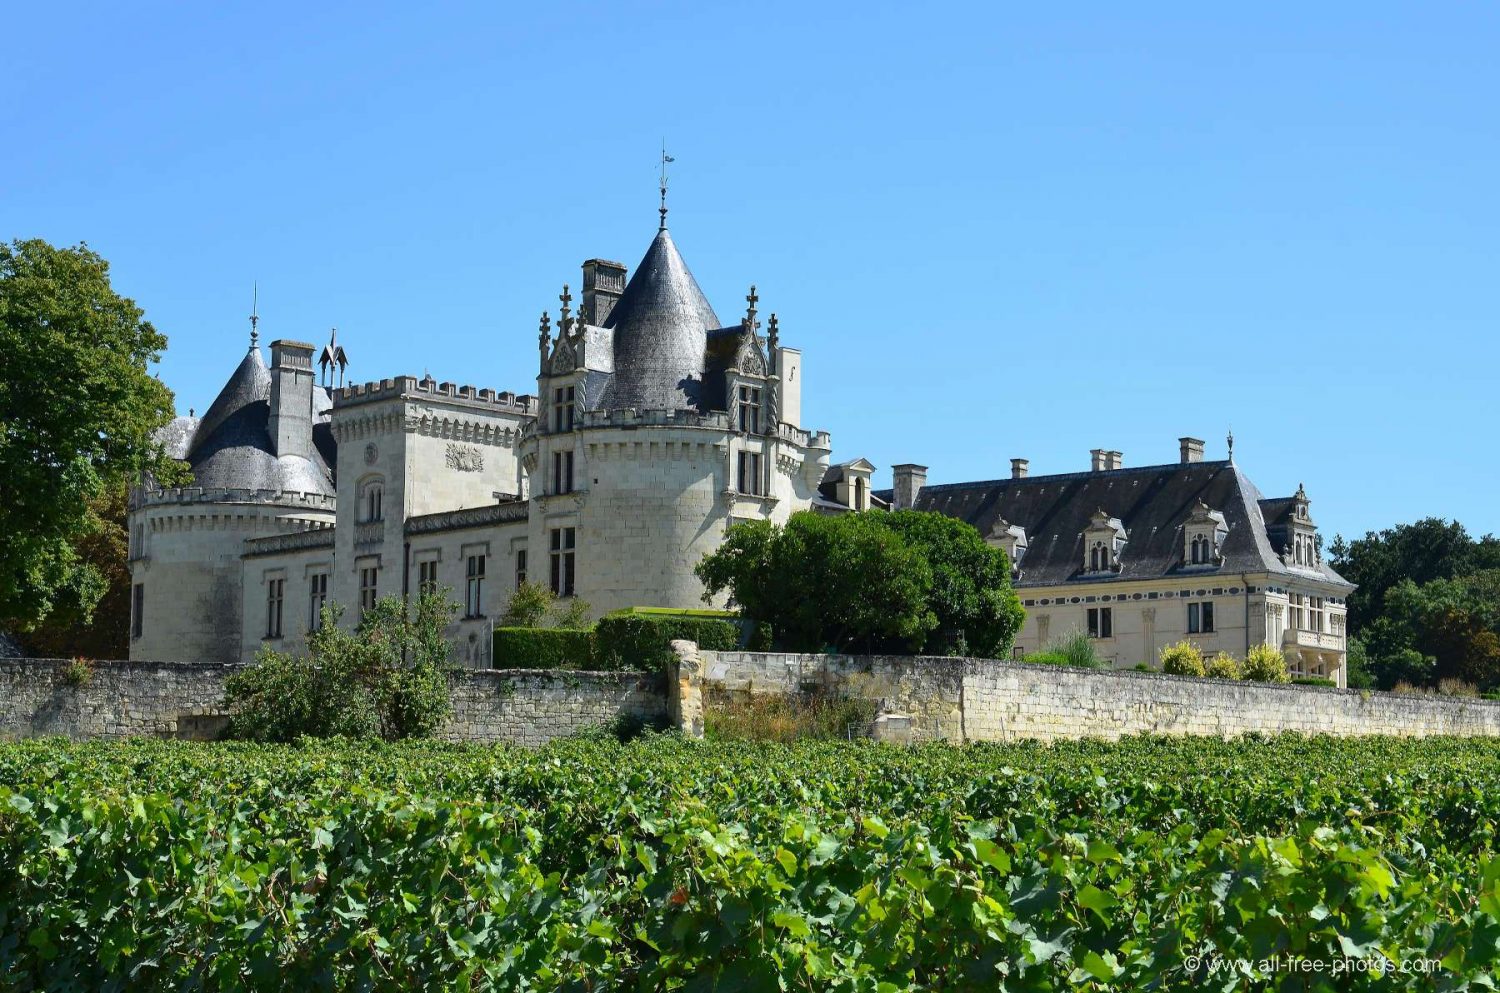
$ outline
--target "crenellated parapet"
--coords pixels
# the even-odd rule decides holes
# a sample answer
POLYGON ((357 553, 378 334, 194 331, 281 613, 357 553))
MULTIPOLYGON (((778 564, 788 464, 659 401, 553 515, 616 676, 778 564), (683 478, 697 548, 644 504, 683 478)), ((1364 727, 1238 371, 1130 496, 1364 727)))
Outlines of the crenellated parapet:
POLYGON ((365 383, 348 385, 334 392, 334 409, 398 398, 429 399, 468 405, 523 415, 534 415, 537 410, 537 400, 535 396, 447 382, 439 383, 430 377, 421 379, 411 376, 400 376, 365 383))
POLYGON ((315 523, 303 530, 246 539, 244 558, 317 549, 333 549, 335 533, 332 523, 315 523))
POLYGON ((329 495, 307 492, 266 489, 207 488, 202 487, 138 488, 131 493, 130 506, 131 511, 161 506, 191 506, 209 504, 263 505, 333 512, 336 506, 336 497, 329 495))

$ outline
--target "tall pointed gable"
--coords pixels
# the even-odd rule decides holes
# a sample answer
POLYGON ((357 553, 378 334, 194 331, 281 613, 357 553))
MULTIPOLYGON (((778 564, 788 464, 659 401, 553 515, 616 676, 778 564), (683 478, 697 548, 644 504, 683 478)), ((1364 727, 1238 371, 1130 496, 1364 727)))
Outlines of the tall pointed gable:
POLYGON ((252 346, 200 421, 189 451, 196 449, 209 439, 227 419, 250 404, 259 401, 270 401, 271 378, 258 347, 252 346))
POLYGON ((598 405, 612 408, 663 409, 701 409, 707 333, 720 327, 719 320, 679 252, 665 226, 657 234, 603 326, 613 332, 614 368, 613 380, 598 405))

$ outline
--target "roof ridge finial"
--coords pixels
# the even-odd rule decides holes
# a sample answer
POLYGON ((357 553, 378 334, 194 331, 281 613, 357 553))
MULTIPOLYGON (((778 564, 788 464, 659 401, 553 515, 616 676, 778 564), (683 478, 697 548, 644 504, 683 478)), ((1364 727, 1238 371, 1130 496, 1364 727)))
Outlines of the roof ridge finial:
POLYGON ((258 348, 258 281, 253 281, 252 287, 252 313, 249 318, 251 326, 250 349, 254 350, 258 348))
POLYGON ((668 210, 667 203, 667 164, 676 160, 666 152, 664 139, 663 137, 661 153, 660 194, 661 199, 659 211, 660 217, 659 230, 666 230, 666 219, 668 210))
POLYGON ((746 298, 748 306, 744 323, 746 332, 754 336, 758 328, 757 313, 757 305, 759 298, 755 284, 751 284, 749 292, 746 298))
POLYGON ((1228 461, 1232 464, 1234 460, 1234 438, 1232 430, 1232 427, 1230 427, 1227 435, 1228 461))

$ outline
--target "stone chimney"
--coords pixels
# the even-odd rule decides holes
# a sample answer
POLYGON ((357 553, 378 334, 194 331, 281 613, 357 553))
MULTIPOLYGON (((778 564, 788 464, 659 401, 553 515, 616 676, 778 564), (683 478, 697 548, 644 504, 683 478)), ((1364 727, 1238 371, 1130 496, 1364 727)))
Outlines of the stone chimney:
POLYGON ((1106 467, 1106 457, 1108 453, 1102 449, 1093 449, 1091 452, 1091 471, 1103 471, 1106 467))
POLYGON ((1184 464, 1202 462, 1204 454, 1204 441, 1190 437, 1181 437, 1179 441, 1180 451, 1180 462, 1184 464))
POLYGON ((1029 460, 1024 458, 1011 458, 1011 478, 1016 479, 1021 479, 1026 478, 1029 474, 1029 460))
POLYGON ((893 466, 893 497, 892 510, 913 509, 918 495, 925 484, 928 467, 914 464, 899 464, 893 466))
POLYGON ((620 263, 599 259, 591 259, 583 263, 583 293, 580 316, 587 325, 602 326, 623 293, 626 283, 627 268, 620 263))
POLYGON ((310 344, 288 340, 278 340, 271 343, 271 378, 270 409, 268 429, 277 456, 294 456, 310 457, 312 453, 313 379, 312 357, 315 348, 310 344))
POLYGON ((1123 456, 1121 452, 1116 450, 1112 450, 1105 453, 1105 457, 1106 461, 1105 468, 1109 470, 1117 470, 1123 467, 1123 456))

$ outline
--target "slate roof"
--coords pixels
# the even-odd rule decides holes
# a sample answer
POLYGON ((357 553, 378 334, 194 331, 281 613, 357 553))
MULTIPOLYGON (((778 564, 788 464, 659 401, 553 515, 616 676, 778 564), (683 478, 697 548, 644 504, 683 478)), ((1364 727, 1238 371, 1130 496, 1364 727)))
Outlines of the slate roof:
POLYGON ((1112 470, 926 486, 918 494, 915 509, 943 513, 970 523, 986 536, 999 518, 1025 529, 1028 542, 1018 586, 1037 586, 1247 573, 1266 573, 1314 580, 1354 588, 1323 562, 1315 567, 1288 567, 1281 562, 1269 536, 1261 495, 1233 462, 1221 461, 1135 467, 1112 470), (1214 567, 1182 565, 1182 527, 1199 501, 1223 513, 1229 531, 1223 542, 1224 563, 1214 567), (1129 538, 1120 556, 1121 570, 1104 577, 1084 573, 1084 532, 1099 509, 1122 521, 1129 538))
POLYGON ((257 347, 252 347, 195 427, 184 455, 194 475, 193 485, 207 489, 265 489, 335 495, 332 465, 336 464, 336 445, 326 418, 333 402, 324 388, 314 387, 313 457, 277 456, 269 431, 271 376, 257 347))
POLYGON ((603 326, 613 332, 613 373, 604 389, 587 399, 589 408, 683 409, 706 410, 703 388, 708 332, 722 325, 665 228, 659 230, 603 326))

